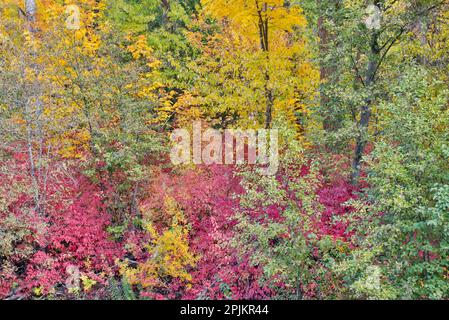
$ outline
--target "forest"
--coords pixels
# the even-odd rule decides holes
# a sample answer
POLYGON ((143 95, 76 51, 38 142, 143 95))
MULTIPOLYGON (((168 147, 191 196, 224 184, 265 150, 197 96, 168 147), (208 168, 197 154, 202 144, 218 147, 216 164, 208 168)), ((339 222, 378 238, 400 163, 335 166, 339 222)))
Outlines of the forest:
POLYGON ((449 0, 0 0, 0 299, 15 300, 449 300, 449 0))

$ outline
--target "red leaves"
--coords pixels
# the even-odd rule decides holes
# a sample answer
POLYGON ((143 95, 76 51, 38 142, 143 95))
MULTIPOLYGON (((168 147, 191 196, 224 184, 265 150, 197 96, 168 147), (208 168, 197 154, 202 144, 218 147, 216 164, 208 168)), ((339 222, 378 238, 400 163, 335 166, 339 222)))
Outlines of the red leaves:
POLYGON ((179 293, 183 299, 196 299, 200 298, 219 299, 229 298, 238 299, 259 299, 266 298, 268 290, 258 285, 258 280, 261 274, 260 268, 250 266, 247 260, 239 258, 235 249, 231 248, 230 243, 233 237, 234 213, 238 206, 238 199, 232 196, 243 192, 238 178, 234 177, 232 167, 218 165, 185 171, 180 175, 162 173, 155 178, 154 185, 149 188, 151 196, 143 202, 142 207, 154 209, 161 205, 164 196, 168 194, 176 199, 182 208, 191 227, 190 234, 190 241, 193 252, 201 257, 195 269, 190 272, 193 279, 190 288, 181 288, 174 282, 168 297, 179 293))
POLYGON ((41 245, 41 250, 36 253, 31 261, 27 274, 27 287, 42 286, 47 289, 51 288, 67 279, 66 268, 73 265, 82 274, 97 274, 104 273, 103 278, 113 275, 115 267, 115 259, 120 258, 124 252, 118 244, 109 239, 106 228, 110 223, 110 218, 101 200, 101 196, 97 187, 92 184, 83 176, 75 173, 77 179, 72 179, 68 177, 60 177, 58 186, 52 185, 55 189, 48 208, 48 229, 41 245), (44 250, 46 259, 38 258, 43 255, 44 250))
MULTIPOLYGON (((145 245, 148 241, 148 235, 142 229, 131 227, 124 232, 124 242, 115 242, 106 230, 113 218, 109 212, 108 203, 114 198, 115 180, 101 181, 96 185, 75 169, 66 169, 58 164, 52 164, 46 191, 47 196, 45 215, 34 214, 32 197, 26 192, 20 191, 7 207, 7 212, 0 212, 3 218, 12 214, 26 230, 15 245, 15 251, 7 257, 9 269, 3 268, 0 279, 0 297, 6 297, 13 291, 13 283, 19 284, 15 291, 25 295, 68 294, 68 287, 73 281, 73 270, 95 282, 94 288, 101 294, 101 289, 109 278, 117 275, 117 261, 128 255, 136 264, 149 258, 145 245)), ((238 195, 244 192, 240 184, 240 178, 234 176, 234 168, 227 166, 209 166, 185 171, 177 174, 164 169, 155 175, 152 181, 141 185, 139 207, 142 214, 150 214, 156 230, 168 228, 170 219, 164 216, 163 204, 166 197, 172 197, 180 207, 190 227, 188 236, 190 249, 199 259, 195 266, 188 271, 193 278, 188 285, 174 279, 168 281, 167 289, 162 292, 142 292, 142 296, 158 299, 196 299, 200 298, 219 299, 269 299, 273 292, 261 282, 263 271, 261 266, 254 266, 230 244, 235 238, 235 214, 240 208, 238 195)), ((353 187, 342 179, 335 179, 334 182, 323 185, 316 191, 318 198, 324 209, 313 217, 314 231, 319 238, 329 235, 336 239, 348 241, 350 236, 344 223, 334 221, 333 217, 344 215, 352 210, 345 202, 355 197, 353 187)), ((267 214, 266 219, 282 223, 282 206, 272 205, 267 207, 255 208, 251 214, 258 215, 262 212, 267 214)), ((26 185, 30 183, 25 170, 18 171, 14 169, 15 175, 8 178, 26 185)), ((19 156, 7 165, 26 167, 26 162, 19 156)), ((316 293, 312 282, 304 291, 311 297, 316 293)), ((301 169, 301 176, 307 175, 310 169, 304 165, 301 169)), ((286 240, 290 234, 284 234, 286 240)), ((284 284, 278 283, 280 289, 284 284)))
POLYGON ((330 235, 337 239, 347 240, 349 235, 346 233, 347 225, 341 222, 335 222, 331 219, 335 216, 345 215, 353 209, 349 206, 345 205, 346 202, 356 198, 353 187, 352 185, 342 179, 338 179, 331 184, 326 185, 319 189, 317 193, 318 194, 320 203, 324 205, 326 209, 321 213, 321 218, 318 224, 321 232, 325 235, 330 235))
POLYGON ((111 264, 119 252, 116 244, 109 240, 106 228, 110 223, 110 218, 101 200, 100 192, 97 187, 93 186, 86 178, 80 175, 76 181, 66 180, 64 186, 65 192, 60 195, 65 198, 56 200, 69 204, 60 210, 50 212, 50 224, 48 242, 48 250, 51 252, 58 252, 62 254, 68 254, 73 258, 81 260, 90 259, 93 268, 101 268, 102 263, 111 264))
MULTIPOLYGON (((67 266, 73 266, 79 271, 79 275, 87 274, 92 278, 100 274, 102 279, 114 274, 115 266, 115 259, 120 258, 124 251, 118 244, 110 240, 106 228, 110 223, 110 217, 102 201, 102 195, 99 189, 75 169, 61 170, 60 164, 53 164, 50 168, 46 193, 45 212, 40 214, 35 213, 32 204, 32 197, 23 189, 19 193, 16 198, 8 207, 8 212, 0 212, 3 217, 11 216, 21 222, 21 229, 28 230, 14 245, 14 252, 7 257, 8 261, 1 267, 9 266, 10 270, 9 275, 2 270, 0 281, 1 296, 5 297, 10 293, 13 281, 18 284, 16 291, 26 295, 46 294, 54 291, 56 287, 63 287, 69 276, 66 271, 67 266), (28 252, 27 256, 20 253, 28 252)), ((26 171, 10 170, 15 174, 13 180, 23 180, 26 184, 26 171)), ((18 228, 12 229, 15 225, 5 225, 10 228, 9 232, 17 237, 22 233, 18 228)))

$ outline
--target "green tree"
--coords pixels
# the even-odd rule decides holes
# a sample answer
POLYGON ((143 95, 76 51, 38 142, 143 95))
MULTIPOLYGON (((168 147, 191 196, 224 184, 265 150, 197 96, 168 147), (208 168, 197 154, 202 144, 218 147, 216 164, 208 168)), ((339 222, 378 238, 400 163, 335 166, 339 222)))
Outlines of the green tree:
POLYGON ((364 236, 360 238, 360 247, 352 253, 354 260, 345 263, 347 279, 356 298, 401 298, 410 299, 425 298, 438 299, 447 298, 449 294, 448 275, 448 240, 447 233, 449 226, 449 170, 447 164, 449 153, 448 147, 449 137, 447 130, 449 123, 448 103, 449 97, 447 88, 422 67, 408 65, 403 71, 400 83, 393 87, 392 101, 383 103, 378 111, 387 116, 383 116, 380 124, 384 134, 375 144, 374 149, 369 158, 368 181, 371 187, 367 191, 369 201, 373 205, 365 213, 366 223, 356 227, 364 236), (370 268, 378 268, 380 283, 377 290, 367 290, 366 280, 370 268))

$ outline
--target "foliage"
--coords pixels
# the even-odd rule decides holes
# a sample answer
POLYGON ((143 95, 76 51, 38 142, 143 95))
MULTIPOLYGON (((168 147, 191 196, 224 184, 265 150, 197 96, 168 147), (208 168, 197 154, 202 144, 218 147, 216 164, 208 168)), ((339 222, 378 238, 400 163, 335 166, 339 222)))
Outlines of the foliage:
MULTIPOLYGON (((376 204, 371 210, 377 210, 383 214, 375 216, 365 228, 367 237, 362 240, 360 248, 354 254, 355 263, 362 270, 361 266, 365 264, 367 270, 374 268, 381 273, 379 277, 384 278, 379 288, 380 298, 384 298, 385 291, 389 290, 388 296, 407 299, 428 297, 434 299, 440 299, 447 296, 447 245, 445 233, 447 229, 447 204, 448 192, 447 157, 447 132, 441 129, 448 126, 447 107, 447 91, 441 87, 439 81, 434 81, 423 68, 413 66, 404 72, 403 81, 395 90, 394 102, 383 105, 381 110, 389 115, 381 124, 385 134, 383 139, 377 142, 369 159, 370 165, 368 180, 371 186, 367 194, 376 204)), ((370 297, 379 297, 377 293, 365 292, 358 287, 361 280, 359 275, 353 278, 356 294, 366 294, 370 297)))
MULTIPOLYGON (((2 0, 0 6, 0 295, 2 299, 449 299, 449 166, 449 60, 449 2, 440 0, 324 0, 320 1, 298 0, 74 0, 2 0), (218 165, 188 164, 177 166, 170 162, 171 134, 177 129, 191 130, 194 119, 213 129, 277 129, 267 133, 270 138, 279 133, 278 150, 279 170, 272 176, 263 175, 258 164, 218 165), (79 25, 74 11, 66 11, 69 4, 79 9, 79 25)), ((244 154, 250 154, 250 140, 244 142, 244 154)))

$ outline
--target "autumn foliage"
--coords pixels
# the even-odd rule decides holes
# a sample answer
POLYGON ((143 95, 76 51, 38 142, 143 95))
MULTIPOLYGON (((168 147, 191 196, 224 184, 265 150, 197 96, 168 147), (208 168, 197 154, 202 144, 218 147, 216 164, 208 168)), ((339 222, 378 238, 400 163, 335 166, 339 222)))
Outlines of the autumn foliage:
MULTIPOLYGON (((0 249, 0 299, 447 299, 449 295, 449 244, 447 240, 449 203, 449 93, 448 89, 449 11, 448 1, 375 1, 382 29, 370 24, 365 1, 185 0, 84 0, 68 1, 38 0, 0 2, 0 249), (192 122, 200 120, 204 128, 219 130, 251 130, 276 135, 278 168, 274 175, 263 174, 259 164, 224 164, 174 163, 170 160, 171 134, 181 128, 192 134, 192 122)), ((246 157, 251 149, 249 138, 243 142, 246 157)))

